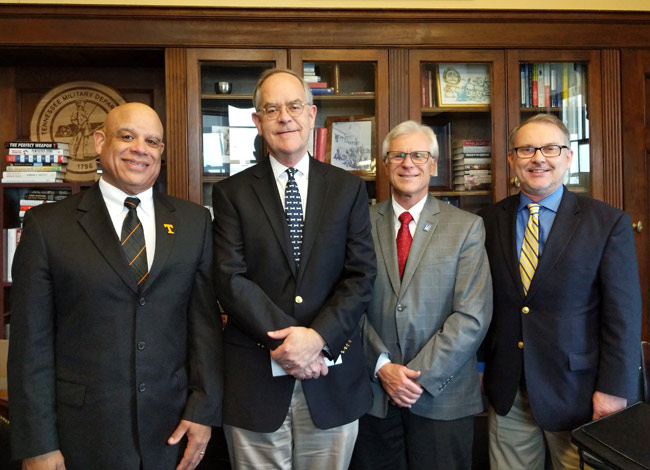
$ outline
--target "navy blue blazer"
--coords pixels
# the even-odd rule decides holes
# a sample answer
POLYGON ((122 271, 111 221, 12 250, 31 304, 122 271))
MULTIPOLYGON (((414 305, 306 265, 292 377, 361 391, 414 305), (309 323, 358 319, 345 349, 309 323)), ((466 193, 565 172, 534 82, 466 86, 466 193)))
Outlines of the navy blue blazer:
POLYGON ((272 377, 269 351, 282 343, 267 336, 268 331, 293 326, 313 327, 325 340, 334 358, 342 357, 342 364, 330 367, 328 375, 302 382, 313 421, 322 430, 354 421, 370 408, 372 399, 369 380, 365 371, 359 325, 360 318, 366 311, 376 273, 376 264, 365 184, 359 177, 332 166, 310 159, 309 179, 300 267, 296 270, 290 244, 287 223, 269 159, 265 159, 255 166, 214 185, 213 192, 216 293, 229 320, 224 331, 225 368, 224 423, 258 432, 272 432, 279 428, 287 414, 295 382, 292 376, 272 377))
POLYGON ((492 322, 482 348, 486 363, 484 383, 489 400, 498 414, 505 415, 509 412, 524 374, 532 412, 537 423, 545 430, 554 431, 570 430, 592 419, 592 394, 597 391, 634 400, 638 393, 640 354, 641 296, 631 219, 627 214, 600 201, 574 194, 565 188, 557 214, 529 290, 525 297, 518 267, 515 218, 520 195, 511 196, 482 211, 486 229, 486 247, 490 263, 494 289, 494 309, 492 322))

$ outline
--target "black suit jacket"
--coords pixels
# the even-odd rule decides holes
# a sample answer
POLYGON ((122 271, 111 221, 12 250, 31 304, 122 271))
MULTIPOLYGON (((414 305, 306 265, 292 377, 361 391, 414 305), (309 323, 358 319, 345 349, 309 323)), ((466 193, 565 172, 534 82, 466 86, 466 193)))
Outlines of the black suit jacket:
POLYGON ((597 391, 634 400, 638 392, 640 354, 641 296, 631 221, 627 214, 600 201, 576 195, 565 188, 561 202, 527 295, 523 294, 515 243, 516 231, 515 218, 520 196, 512 196, 482 211, 487 232, 486 243, 494 286, 494 309, 492 322, 483 346, 486 363, 484 383, 491 404, 499 414, 506 415, 510 409, 524 373, 532 412, 537 423, 544 429, 551 431, 570 430, 592 419, 592 394, 597 391))
POLYGON ((61 448, 68 469, 173 469, 182 446, 168 446, 166 441, 182 418, 204 424, 219 424, 222 384, 220 364, 222 360, 220 324, 212 284, 212 242, 209 212, 197 205, 154 192, 156 247, 152 270, 140 289, 128 265, 99 189, 98 184, 61 202, 32 208, 25 216, 24 231, 14 260, 9 377, 13 458, 25 458, 61 448))
POLYGON ((319 428, 329 428, 351 422, 366 412, 372 403, 369 381, 364 369, 358 323, 370 298, 376 267, 365 185, 361 178, 310 158, 309 183, 300 267, 297 271, 292 256, 286 219, 270 163, 267 158, 255 166, 216 184, 213 189, 215 261, 218 299, 229 318, 224 333, 226 384, 224 400, 224 423, 259 432, 272 432, 279 428, 287 414, 295 381, 289 376, 273 378, 269 351, 282 343, 266 336, 268 331, 294 326, 312 327, 322 335, 335 358, 342 354, 342 364, 331 367, 327 376, 302 382, 313 420, 319 428))

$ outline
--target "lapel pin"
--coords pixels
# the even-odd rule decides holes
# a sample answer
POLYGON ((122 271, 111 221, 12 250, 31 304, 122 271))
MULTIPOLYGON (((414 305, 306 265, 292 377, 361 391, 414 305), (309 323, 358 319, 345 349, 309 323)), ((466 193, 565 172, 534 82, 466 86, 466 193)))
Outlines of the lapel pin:
POLYGON ((431 224, 429 223, 427 223, 424 228, 424 231, 427 232, 430 230, 431 226, 431 224))
POLYGON ((172 224, 163 224, 164 227, 168 230, 168 234, 174 234, 173 228, 174 228, 172 224))

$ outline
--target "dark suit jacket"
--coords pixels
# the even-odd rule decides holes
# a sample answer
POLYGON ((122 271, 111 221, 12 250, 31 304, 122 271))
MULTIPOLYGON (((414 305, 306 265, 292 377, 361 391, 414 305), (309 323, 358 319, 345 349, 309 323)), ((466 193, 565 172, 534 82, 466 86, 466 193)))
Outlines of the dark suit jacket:
POLYGON ((486 242, 494 286, 494 310, 492 322, 484 343, 486 366, 484 381, 489 401, 498 413, 504 416, 510 410, 523 372, 533 415, 539 426, 550 431, 569 430, 591 420, 593 391, 634 399, 637 395, 640 353, 641 299, 631 220, 627 214, 597 200, 576 195, 565 189, 563 196, 527 296, 524 295, 518 268, 515 218, 520 196, 512 196, 483 211, 487 235, 486 242))
POLYGON ((61 202, 37 207, 26 213, 23 235, 14 260, 9 379, 13 458, 25 458, 61 448, 68 470, 173 469, 182 446, 168 446, 166 441, 182 418, 204 424, 219 424, 222 384, 220 364, 222 360, 220 324, 212 284, 212 242, 209 213, 197 205, 154 192, 156 227, 156 250, 150 274, 139 290, 126 260, 97 184, 61 202))
POLYGON ((342 356, 342 364, 331 367, 327 376, 302 382, 313 420, 319 428, 325 429, 351 422, 366 412, 372 403, 369 381, 365 371, 358 324, 370 298, 376 267, 365 185, 361 178, 310 158, 309 183, 300 267, 297 272, 291 251, 287 224, 269 158, 254 166, 217 184, 213 188, 215 258, 217 296, 228 317, 224 335, 226 382, 224 400, 224 423, 258 432, 271 432, 277 430, 286 416, 295 382, 291 376, 273 378, 271 371, 270 351, 282 343, 266 336, 268 331, 294 326, 312 327, 324 338, 334 357, 342 356))

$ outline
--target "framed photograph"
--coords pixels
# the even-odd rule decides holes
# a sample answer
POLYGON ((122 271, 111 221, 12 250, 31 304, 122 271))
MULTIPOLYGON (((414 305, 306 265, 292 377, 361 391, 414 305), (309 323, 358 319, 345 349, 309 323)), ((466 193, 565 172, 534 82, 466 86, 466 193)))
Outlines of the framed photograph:
POLYGON ((437 65, 437 93, 439 106, 470 107, 483 106, 488 107, 491 102, 491 73, 490 64, 482 63, 441 63, 437 65))
POLYGON ((325 158, 325 162, 367 178, 376 176, 375 123, 375 116, 343 116, 341 117, 330 117, 326 118, 327 135, 328 135, 325 158))
POLYGON ((442 124, 429 126, 433 129, 437 139, 439 148, 439 154, 436 166, 430 180, 429 189, 435 191, 448 191, 453 189, 452 157, 451 152, 451 122, 442 124))

